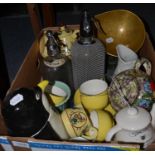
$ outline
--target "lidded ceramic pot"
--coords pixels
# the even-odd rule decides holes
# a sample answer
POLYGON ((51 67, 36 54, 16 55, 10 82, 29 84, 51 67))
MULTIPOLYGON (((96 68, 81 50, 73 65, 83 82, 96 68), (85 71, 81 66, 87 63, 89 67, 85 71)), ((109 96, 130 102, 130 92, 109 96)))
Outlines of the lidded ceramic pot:
POLYGON ((128 105, 136 105, 144 108, 148 110, 149 111, 151 110, 153 102, 154 102, 153 91, 152 83, 153 83, 148 75, 140 70, 130 69, 131 70, 126 70, 120 73, 113 78, 108 90, 109 96, 109 98, 114 109, 118 111, 128 105))
POLYGON ((110 141, 114 138, 115 141, 128 142, 140 143, 144 143, 144 147, 146 147, 154 141, 155 137, 154 129, 153 128, 151 122, 151 117, 150 113, 143 108, 139 107, 125 107, 118 112, 115 117, 116 123, 116 125, 112 128, 111 128, 106 137, 106 141, 110 141))

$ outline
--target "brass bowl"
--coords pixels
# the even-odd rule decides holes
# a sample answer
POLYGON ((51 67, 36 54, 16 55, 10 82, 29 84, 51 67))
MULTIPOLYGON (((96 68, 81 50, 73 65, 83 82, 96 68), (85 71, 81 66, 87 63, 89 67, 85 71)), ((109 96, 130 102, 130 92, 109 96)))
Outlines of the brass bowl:
POLYGON ((96 15, 95 14, 95 18, 98 22, 100 26, 100 29, 98 25, 98 31, 97 35, 99 39, 103 42, 106 48, 107 53, 110 55, 115 56, 117 57, 116 46, 118 44, 123 44, 130 48, 134 51, 137 52, 142 46, 144 42, 145 38, 145 27, 141 19, 135 14, 127 10, 113 10, 111 11, 106 12, 96 15))

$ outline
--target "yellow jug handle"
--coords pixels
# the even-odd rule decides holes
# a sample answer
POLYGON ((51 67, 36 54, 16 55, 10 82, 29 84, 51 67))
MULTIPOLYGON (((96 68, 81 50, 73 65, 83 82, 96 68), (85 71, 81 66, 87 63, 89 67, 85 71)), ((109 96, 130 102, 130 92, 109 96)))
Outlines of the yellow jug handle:
POLYGON ((44 92, 44 91, 46 87, 49 83, 49 81, 48 80, 44 80, 37 84, 38 88, 39 86, 43 92, 44 92))

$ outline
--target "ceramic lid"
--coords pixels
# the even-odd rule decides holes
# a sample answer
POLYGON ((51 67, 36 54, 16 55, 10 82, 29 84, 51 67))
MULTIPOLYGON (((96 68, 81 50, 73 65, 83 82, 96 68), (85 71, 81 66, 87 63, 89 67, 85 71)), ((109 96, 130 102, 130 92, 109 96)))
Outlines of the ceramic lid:
POLYGON ((126 107, 124 108, 117 113, 116 117, 116 121, 119 126, 124 129, 128 130, 132 130, 132 131, 136 130, 140 130, 145 128, 146 127, 150 124, 151 118, 150 114, 144 109, 140 107, 126 107))

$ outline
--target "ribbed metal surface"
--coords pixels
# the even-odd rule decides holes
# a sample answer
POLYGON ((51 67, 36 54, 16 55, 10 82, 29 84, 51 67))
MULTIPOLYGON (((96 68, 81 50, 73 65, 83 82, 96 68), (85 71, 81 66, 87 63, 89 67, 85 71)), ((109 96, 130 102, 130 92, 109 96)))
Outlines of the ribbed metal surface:
POLYGON ((85 81, 93 79, 99 79, 104 77, 105 71, 105 49, 103 45, 100 41, 96 39, 94 44, 86 45, 79 44, 78 42, 75 42, 72 47, 72 64, 73 70, 74 88, 76 89, 85 81))

